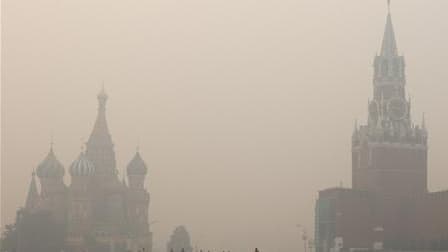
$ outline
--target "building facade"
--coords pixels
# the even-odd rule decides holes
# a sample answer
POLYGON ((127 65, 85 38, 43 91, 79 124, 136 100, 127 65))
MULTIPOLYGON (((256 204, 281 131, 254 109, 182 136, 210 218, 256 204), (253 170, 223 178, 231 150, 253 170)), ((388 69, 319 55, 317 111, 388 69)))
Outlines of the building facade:
POLYGON ((317 252, 335 251, 396 249, 401 250, 437 250, 448 249, 448 191, 432 193, 428 192, 427 181, 428 134, 424 117, 420 125, 415 124, 411 116, 411 102, 406 93, 405 59, 398 52, 391 14, 388 13, 381 50, 374 60, 373 89, 373 98, 368 103, 368 119, 365 125, 355 126, 352 138, 352 189, 332 188, 320 191, 316 206, 315 235, 317 252))
POLYGON ((34 252, 23 234, 27 231, 20 227, 21 219, 25 219, 27 215, 33 215, 44 212, 49 213, 53 221, 64 227, 63 250, 70 252, 82 252, 93 251, 98 252, 133 251, 152 251, 152 234, 149 228, 148 217, 148 212, 150 197, 145 187, 145 180, 147 173, 147 167, 138 150, 127 166, 127 182, 125 177, 120 181, 116 165, 114 146, 108 127, 106 117, 106 104, 108 97, 103 88, 98 97, 98 113, 92 132, 84 150, 80 153, 78 157, 70 166, 68 170, 71 180, 69 185, 64 184, 65 167, 58 161, 52 146, 47 156, 39 165, 32 177, 25 205, 18 219, 19 233, 18 252, 34 252), (36 180, 37 175, 41 187, 39 192, 36 180))

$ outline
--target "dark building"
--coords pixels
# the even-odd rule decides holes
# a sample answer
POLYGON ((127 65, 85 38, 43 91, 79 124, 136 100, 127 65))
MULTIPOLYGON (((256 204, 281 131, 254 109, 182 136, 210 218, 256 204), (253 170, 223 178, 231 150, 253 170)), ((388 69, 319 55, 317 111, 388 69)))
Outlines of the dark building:
POLYGON ((368 119, 366 125, 355 126, 352 138, 352 189, 334 188, 321 191, 316 206, 316 247, 318 252, 361 250, 381 250, 386 249, 409 250, 429 249, 434 250, 448 249, 448 191, 432 193, 427 190, 427 174, 428 134, 423 117, 420 125, 414 124, 411 115, 411 103, 406 94, 405 58, 398 54, 397 45, 390 12, 387 17, 386 25, 380 54, 376 56, 374 61, 373 98, 368 104, 368 119))
POLYGON ((193 250, 191 243, 191 239, 189 234, 185 226, 178 226, 174 231, 169 240, 167 244, 167 252, 192 252, 193 250))

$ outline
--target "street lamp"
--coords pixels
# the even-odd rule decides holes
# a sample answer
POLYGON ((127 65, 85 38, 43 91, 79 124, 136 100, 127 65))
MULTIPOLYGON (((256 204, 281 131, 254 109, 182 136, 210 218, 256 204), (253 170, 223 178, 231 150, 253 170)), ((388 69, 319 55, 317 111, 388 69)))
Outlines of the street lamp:
POLYGON ((304 252, 307 252, 307 243, 308 239, 307 232, 305 228, 299 224, 296 224, 296 226, 300 231, 300 229, 302 230, 302 234, 301 238, 303 242, 304 250, 304 252))

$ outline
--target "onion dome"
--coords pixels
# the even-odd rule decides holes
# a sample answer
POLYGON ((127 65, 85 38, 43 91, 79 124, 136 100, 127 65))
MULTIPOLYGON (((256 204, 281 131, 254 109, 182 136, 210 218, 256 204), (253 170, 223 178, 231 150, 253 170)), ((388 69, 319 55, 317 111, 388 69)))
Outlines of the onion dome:
POLYGON ((77 159, 71 164, 70 168, 70 172, 71 176, 90 176, 94 174, 95 170, 95 168, 93 164, 87 157, 84 152, 81 152, 81 153, 77 159))
POLYGON ((64 176, 65 172, 63 165, 61 163, 56 157, 53 151, 53 148, 50 148, 50 151, 47 156, 39 165, 36 170, 37 176, 40 178, 59 178, 64 176))
POLYGON ((145 175, 147 172, 147 167, 145 163, 141 157, 138 151, 137 151, 134 157, 130 162, 127 167, 127 171, 128 175, 145 175))

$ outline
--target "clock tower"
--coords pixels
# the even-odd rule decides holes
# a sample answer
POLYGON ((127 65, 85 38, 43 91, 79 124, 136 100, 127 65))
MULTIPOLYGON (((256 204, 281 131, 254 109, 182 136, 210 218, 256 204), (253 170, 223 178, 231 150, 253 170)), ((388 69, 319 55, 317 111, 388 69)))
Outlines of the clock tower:
POLYGON ((374 64, 373 89, 373 98, 368 104, 368 117, 367 124, 360 126, 356 125, 352 137, 352 181, 354 189, 369 191, 383 194, 406 195, 427 193, 427 132, 424 120, 420 126, 414 124, 411 117, 411 102, 406 96, 406 90, 405 61, 403 56, 399 55, 390 12, 387 17, 386 25, 380 54, 375 57, 374 64))

